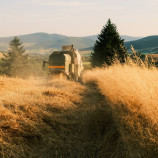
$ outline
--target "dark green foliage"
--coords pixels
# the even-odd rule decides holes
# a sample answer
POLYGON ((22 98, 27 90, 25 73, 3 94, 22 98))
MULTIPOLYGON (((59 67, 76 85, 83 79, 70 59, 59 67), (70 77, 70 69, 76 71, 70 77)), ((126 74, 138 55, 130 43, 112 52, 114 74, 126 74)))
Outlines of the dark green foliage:
POLYGON ((154 50, 154 49, 158 47, 158 35, 156 36, 150 36, 134 41, 126 42, 125 44, 128 49, 130 49, 130 48, 132 44, 135 49, 141 49, 139 50, 143 49, 147 49, 148 48, 149 49, 150 48, 154 50))
POLYGON ((21 42, 20 41, 16 36, 10 43, 10 49, 9 47, 8 53, 4 54, 4 56, 6 57, 2 58, 2 73, 7 75, 9 76, 16 77, 16 76, 20 77, 24 77, 26 75, 26 71, 28 66, 28 55, 24 55, 25 50, 24 49, 21 42))
POLYGON ((129 56, 133 59, 131 60, 135 60, 136 57, 143 61, 144 62, 146 58, 146 55, 145 55, 141 53, 137 52, 134 54, 130 54, 129 56))
POLYGON ((115 57, 117 56, 118 60, 122 63, 124 63, 126 58, 127 54, 126 50, 124 46, 124 40, 120 37, 116 27, 113 23, 112 24, 110 18, 107 23, 103 28, 98 36, 98 38, 94 46, 94 51, 91 56, 91 60, 92 66, 96 67, 99 66, 99 67, 103 65, 105 62, 107 65, 111 65, 112 64, 115 57))
POLYGON ((158 36, 149 36, 135 41, 125 42, 125 44, 126 48, 127 46, 128 51, 130 51, 131 44, 137 51, 138 51, 144 54, 158 54, 158 36))

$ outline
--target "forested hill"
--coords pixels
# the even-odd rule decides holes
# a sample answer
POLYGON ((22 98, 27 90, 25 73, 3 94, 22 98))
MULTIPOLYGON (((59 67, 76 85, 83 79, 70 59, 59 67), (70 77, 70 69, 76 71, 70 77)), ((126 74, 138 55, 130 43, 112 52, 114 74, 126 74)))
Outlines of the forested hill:
MULTIPOLYGON (((58 34, 37 33, 36 33, 32 34, 18 36, 23 43, 24 46, 27 51, 27 53, 43 53, 50 52, 50 50, 60 50, 62 45, 69 45, 73 44, 75 47, 76 48, 82 51, 88 50, 92 50, 92 49, 97 38, 97 35, 88 36, 82 37, 71 37, 58 34)), ((158 53, 158 35, 154 35, 156 36, 150 36, 143 38, 139 37, 121 36, 121 38, 125 39, 125 45, 129 50, 131 45, 137 50, 142 53, 158 53), (127 41, 129 40, 134 40, 132 41, 127 41)), ((8 50, 9 44, 9 42, 15 37, 11 36, 13 37, 1 37, 0 40, 0 52, 4 52, 8 50)))
POLYGON ((141 49, 148 48, 157 47, 158 45, 158 35, 156 36, 149 36, 138 40, 127 42, 124 44, 128 47, 130 47, 130 45, 132 45, 137 49, 141 49))
MULTIPOLYGON (((146 54, 158 54, 158 35, 154 35, 156 36, 150 36, 136 40, 127 42, 125 42, 125 45, 128 50, 130 50, 131 46, 132 45, 138 52, 146 54)), ((85 49, 80 49, 83 51, 92 50, 93 48, 94 47, 90 47, 85 49)))
POLYGON ((145 53, 147 52, 154 53, 158 53, 158 35, 154 36, 150 36, 134 41, 126 42, 125 44, 128 49, 129 49, 131 45, 136 49, 140 51, 145 53))
MULTIPOLYGON (((36 33, 33 34, 23 35, 18 36, 23 43, 28 52, 33 53, 44 53, 50 51, 50 49, 55 50, 57 49, 60 50, 62 45, 68 45, 72 44, 78 49, 82 49, 86 48, 93 47, 94 44, 97 38, 97 35, 88 36, 82 37, 71 37, 58 34, 37 33, 36 33)), ((13 37, 1 37, 0 40, 0 51, 7 51, 7 50, 9 46, 9 42, 15 37, 11 36, 13 37)), ((141 38, 139 37, 135 37, 125 36, 121 36, 127 41, 137 39, 141 38)))
MULTIPOLYGON (((32 34, 19 36, 18 37, 24 44, 26 49, 34 50, 38 50, 40 49, 44 50, 49 49, 60 49, 62 45, 66 45, 73 44, 79 49, 80 48, 85 48, 91 46, 93 46, 94 42, 95 41, 90 38, 86 37, 70 37, 57 34, 38 33, 36 33, 32 34)), ((7 49, 8 47, 8 43, 14 38, 12 37, 3 37, 1 38, 0 39, 0 49, 3 50, 7 49)))
MULTIPOLYGON (((125 35, 121 35, 121 38, 125 40, 125 42, 137 40, 142 38, 144 37, 134 37, 125 35)), ((93 35, 91 36, 86 36, 86 37, 91 39, 95 41, 97 40, 97 35, 93 35)))

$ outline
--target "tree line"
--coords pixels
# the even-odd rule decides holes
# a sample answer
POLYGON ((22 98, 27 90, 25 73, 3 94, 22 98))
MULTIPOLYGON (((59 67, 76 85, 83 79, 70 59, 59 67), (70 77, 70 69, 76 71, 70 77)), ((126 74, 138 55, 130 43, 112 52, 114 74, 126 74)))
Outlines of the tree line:
POLYGON ((8 53, 3 53, 3 56, 0 61, 0 73, 1 75, 5 75, 11 77, 17 77, 26 78, 30 76, 40 76, 45 74, 45 73, 42 68, 42 59, 37 57, 31 57, 27 54, 25 52, 24 45, 23 47, 22 43, 19 38, 15 37, 9 44, 9 46, 8 53))

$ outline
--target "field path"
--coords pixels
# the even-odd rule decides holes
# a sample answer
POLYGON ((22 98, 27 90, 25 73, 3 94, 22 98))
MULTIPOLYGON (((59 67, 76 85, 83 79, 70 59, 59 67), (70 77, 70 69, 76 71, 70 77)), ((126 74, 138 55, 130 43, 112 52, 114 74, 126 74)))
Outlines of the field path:
POLYGON ((77 108, 67 117, 66 125, 67 129, 69 132, 64 134, 66 134, 66 140, 64 135, 63 145, 56 149, 56 155, 54 155, 54 151, 49 155, 53 155, 58 158, 58 157, 71 158, 101 158, 107 156, 107 157, 120 156, 124 154, 120 152, 119 155, 115 155, 114 151, 114 147, 116 147, 118 142, 119 132, 118 132, 114 122, 113 121, 111 112, 108 105, 108 101, 105 101, 105 97, 100 93, 95 84, 91 83, 89 84, 84 85, 85 89, 85 91, 80 94, 81 98, 80 102, 79 103, 75 103, 77 108))
POLYGON ((128 117, 133 122, 133 114, 123 105, 119 106, 112 104, 106 96, 107 95, 102 95, 101 91, 93 81, 83 85, 79 83, 65 80, 51 80, 47 81, 35 80, 25 80, 13 78, 1 78, 0 79, 0 109, 1 113, 0 116, 1 122, 0 157, 25 158, 95 158, 137 158, 142 153, 142 157, 149 158, 157 154, 156 145, 151 146, 151 148, 144 143, 145 145, 141 146, 143 139, 138 143, 138 134, 134 137, 133 137, 130 126, 124 118, 128 113, 128 117), (153 152, 148 152, 149 150, 153 152))

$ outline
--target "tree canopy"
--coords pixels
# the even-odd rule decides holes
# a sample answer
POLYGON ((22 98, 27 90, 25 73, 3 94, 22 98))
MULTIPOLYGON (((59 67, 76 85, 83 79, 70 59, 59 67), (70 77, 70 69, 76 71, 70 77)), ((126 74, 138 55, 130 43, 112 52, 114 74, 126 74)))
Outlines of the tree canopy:
POLYGON ((16 76, 20 76, 20 77, 25 75, 25 71, 28 63, 28 55, 23 54, 25 53, 24 47, 22 46, 22 42, 16 37, 10 42, 10 46, 8 52, 9 53, 4 54, 4 58, 2 58, 2 64, 3 70, 3 74, 5 74, 9 76, 16 77, 16 76))
POLYGON ((124 40, 122 39, 121 38, 117 30, 117 29, 116 25, 112 23, 110 19, 109 19, 106 24, 101 31, 101 32, 98 36, 98 38, 94 46, 94 51, 91 55, 91 62, 93 67, 99 67, 103 65, 104 63, 110 66, 111 65, 112 65, 114 59, 117 55, 117 59, 122 63, 124 63, 126 58, 127 54, 126 50, 124 46, 124 40))

